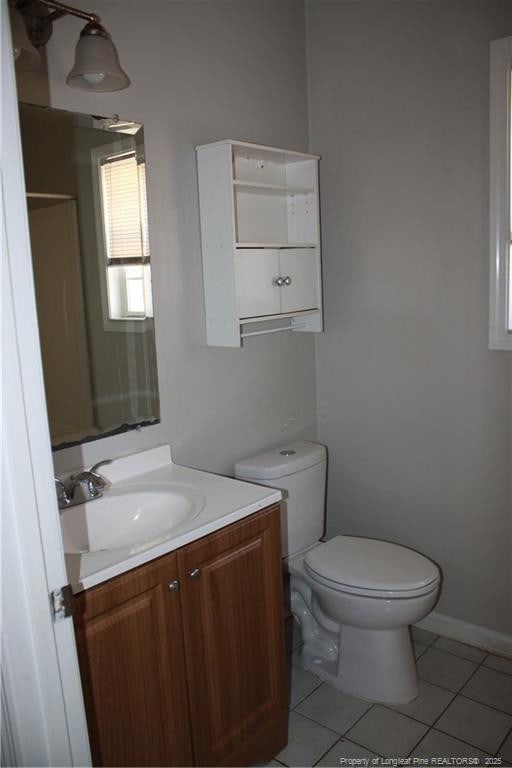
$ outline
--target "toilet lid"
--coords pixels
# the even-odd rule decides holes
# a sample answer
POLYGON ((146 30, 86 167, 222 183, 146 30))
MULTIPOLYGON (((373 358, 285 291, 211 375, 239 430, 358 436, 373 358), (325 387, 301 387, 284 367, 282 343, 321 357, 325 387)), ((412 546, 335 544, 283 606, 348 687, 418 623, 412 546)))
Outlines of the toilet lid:
POLYGON ((383 541, 365 538, 345 536, 337 536, 310 551, 305 558, 306 566, 314 573, 337 584, 350 586, 361 589, 393 591, 412 591, 433 583, 439 578, 439 571, 436 565, 426 557, 406 547, 383 541))

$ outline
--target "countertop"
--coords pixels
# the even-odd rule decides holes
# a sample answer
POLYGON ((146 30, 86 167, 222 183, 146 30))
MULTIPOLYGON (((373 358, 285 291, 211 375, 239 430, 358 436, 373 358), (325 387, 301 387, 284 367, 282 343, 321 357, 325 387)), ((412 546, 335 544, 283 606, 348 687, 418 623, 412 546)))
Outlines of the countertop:
MULTIPOLYGON (((180 466, 172 462, 170 446, 163 446, 116 459, 110 466, 102 468, 101 472, 112 484, 112 490, 121 482, 172 482, 201 492, 205 498, 205 505, 198 515, 174 528, 167 539, 156 544, 150 542, 143 546, 135 553, 129 549, 104 550, 92 553, 65 555, 68 578, 75 594, 87 589, 172 551, 280 501, 283 495, 280 490, 241 481, 199 470, 180 466)), ((78 513, 83 505, 78 505, 65 513, 78 513)), ((108 498, 108 489, 103 498, 108 498)))

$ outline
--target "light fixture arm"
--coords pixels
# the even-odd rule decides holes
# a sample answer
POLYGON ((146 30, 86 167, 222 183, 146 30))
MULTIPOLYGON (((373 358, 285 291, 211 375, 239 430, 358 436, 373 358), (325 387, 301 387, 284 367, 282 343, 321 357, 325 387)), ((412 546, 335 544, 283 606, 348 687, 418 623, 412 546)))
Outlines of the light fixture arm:
POLYGON ((21 13, 24 19, 30 41, 36 49, 46 45, 52 34, 53 28, 53 22, 67 15, 71 15, 82 19, 93 25, 98 31, 103 29, 98 15, 66 4, 57 0, 10 0, 10 4, 21 13))
POLYGON ((39 0, 39 3, 55 10, 56 14, 51 14, 52 19, 57 19, 64 15, 71 15, 98 24, 101 20, 97 14, 87 12, 60 2, 57 0, 39 0))

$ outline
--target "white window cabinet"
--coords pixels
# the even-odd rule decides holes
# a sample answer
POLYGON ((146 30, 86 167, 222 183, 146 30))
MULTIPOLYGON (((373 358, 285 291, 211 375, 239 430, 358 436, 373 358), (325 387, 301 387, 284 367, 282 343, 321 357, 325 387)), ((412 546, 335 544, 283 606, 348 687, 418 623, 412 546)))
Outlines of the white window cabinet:
POLYGON ((207 340, 208 345, 239 347, 244 337, 284 329, 320 332, 322 328, 322 303, 318 181, 318 156, 231 140, 225 140, 197 147, 199 192, 207 340))

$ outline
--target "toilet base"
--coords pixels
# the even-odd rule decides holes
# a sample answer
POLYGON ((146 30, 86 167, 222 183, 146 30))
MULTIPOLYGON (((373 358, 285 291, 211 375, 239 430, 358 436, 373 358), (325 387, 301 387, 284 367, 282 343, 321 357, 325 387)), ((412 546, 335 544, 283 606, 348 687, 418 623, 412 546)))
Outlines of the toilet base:
POLYGON ((305 581, 294 572, 290 580, 290 604, 292 612, 300 623, 303 647, 295 656, 301 667, 312 672, 338 689, 365 699, 386 704, 404 704, 416 698, 419 692, 413 648, 408 625, 378 630, 335 623, 323 610, 317 595, 305 581))
POLYGON ((415 661, 408 626, 390 630, 370 630, 343 626, 341 632, 340 654, 337 677, 341 689, 362 697, 389 704, 401 704, 409 702, 416 698, 419 694, 415 661))
POLYGON ((295 655, 300 666, 318 676, 338 689, 361 698, 386 704, 402 704, 412 701, 419 694, 415 663, 409 631, 407 627, 390 630, 371 630, 343 626, 340 633, 339 656, 336 660, 323 658, 306 644, 295 655))

